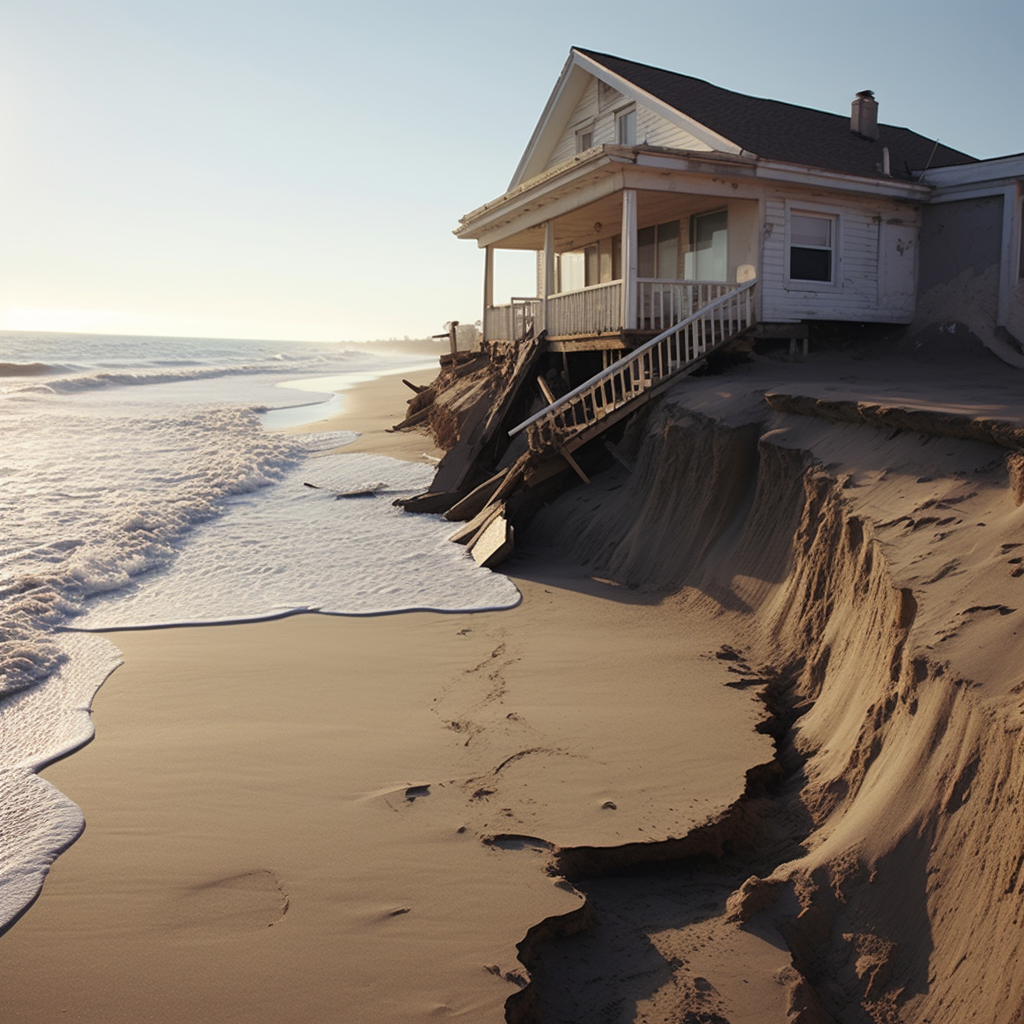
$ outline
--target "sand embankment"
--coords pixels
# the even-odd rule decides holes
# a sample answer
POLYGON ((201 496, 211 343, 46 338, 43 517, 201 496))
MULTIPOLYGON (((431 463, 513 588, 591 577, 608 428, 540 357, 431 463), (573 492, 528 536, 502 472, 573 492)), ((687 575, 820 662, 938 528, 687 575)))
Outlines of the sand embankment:
POLYGON ((597 1019, 618 1001, 630 1008, 620 1019, 677 1020, 692 1012, 717 1021, 1014 1022, 1024 1009, 1021 916, 1024 834, 1018 806, 1023 779, 1020 635, 1024 624, 1024 541, 1019 452, 1012 445, 1024 411, 1004 368, 987 380, 985 366, 879 365, 864 367, 838 361, 816 368, 764 366, 678 388, 623 445, 634 472, 617 470, 556 502, 539 523, 575 556, 626 583, 656 578, 683 586, 679 598, 735 616, 736 644, 753 669, 767 677, 779 718, 781 781, 741 803, 718 834, 721 855, 683 860, 656 883, 577 880, 599 916, 616 924, 537 953, 534 968, 540 1019, 597 1019), (748 987, 768 973, 788 989, 788 1016, 773 1017, 747 1000, 748 987), (787 413, 768 409, 762 393, 783 390, 795 398, 787 413), (853 402, 889 411, 858 418, 835 404, 853 402), (779 972, 763 954, 787 947, 793 963, 779 972))
MULTIPOLYGON (((514 945, 542 920, 563 917, 575 928, 585 917, 580 894, 548 873, 551 845, 598 848, 678 838, 719 817, 743 790, 747 768, 771 758, 769 739, 754 730, 764 711, 750 690, 728 685, 743 677, 735 662, 714 656, 730 635, 721 621, 654 593, 612 585, 556 560, 534 558, 509 566, 525 596, 519 608, 495 613, 354 618, 301 615, 273 622, 115 634, 126 660, 95 699, 96 741, 43 774, 84 808, 86 833, 55 865, 35 906, 1 939, 6 1017, 20 1022, 199 1021, 425 1021, 450 1016, 479 1022, 502 1020, 504 1001, 527 980, 514 945)), ((391 377, 346 394, 345 416, 313 428, 348 429, 386 395, 382 424, 395 421, 406 389, 391 377)), ((419 455, 432 452, 424 435, 367 434, 361 449, 419 455)), ((763 997, 782 1011, 785 991, 772 982, 763 997)))

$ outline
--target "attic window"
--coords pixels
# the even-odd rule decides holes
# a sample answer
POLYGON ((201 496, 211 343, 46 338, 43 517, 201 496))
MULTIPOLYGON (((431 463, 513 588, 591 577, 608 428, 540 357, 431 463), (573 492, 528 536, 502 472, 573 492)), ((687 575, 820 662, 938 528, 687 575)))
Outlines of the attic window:
POLYGON ((624 146, 632 146, 636 144, 636 107, 630 107, 616 113, 616 143, 624 146))
POLYGON ((576 152, 581 153, 593 147, 594 143, 594 124, 592 122, 576 131, 576 152))
POLYGON ((789 278, 793 280, 831 283, 833 279, 836 230, 837 217, 833 216, 803 212, 794 212, 790 214, 789 231, 789 278))

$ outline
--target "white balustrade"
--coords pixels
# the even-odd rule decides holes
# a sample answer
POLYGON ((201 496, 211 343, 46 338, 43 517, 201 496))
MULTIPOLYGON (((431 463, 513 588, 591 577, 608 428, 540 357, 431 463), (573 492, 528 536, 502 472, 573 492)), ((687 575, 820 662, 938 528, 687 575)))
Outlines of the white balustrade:
POLYGON ((594 335, 622 330, 622 280, 590 286, 576 291, 551 295, 547 301, 546 327, 549 338, 576 335, 594 335))
POLYGON ((736 284, 708 281, 685 281, 662 279, 648 279, 638 278, 637 283, 637 329, 662 331, 684 319, 735 288, 736 284))
POLYGON ((697 283, 689 298, 701 294, 697 289, 709 286, 726 290, 569 393, 514 428, 510 436, 527 429, 531 450, 563 446, 586 429, 688 366, 753 323, 753 291, 756 280, 737 286, 722 285, 716 282, 697 283))
POLYGON ((511 304, 485 308, 483 321, 484 333, 484 341, 520 341, 532 337, 540 331, 539 323, 542 301, 537 298, 513 298, 511 304))

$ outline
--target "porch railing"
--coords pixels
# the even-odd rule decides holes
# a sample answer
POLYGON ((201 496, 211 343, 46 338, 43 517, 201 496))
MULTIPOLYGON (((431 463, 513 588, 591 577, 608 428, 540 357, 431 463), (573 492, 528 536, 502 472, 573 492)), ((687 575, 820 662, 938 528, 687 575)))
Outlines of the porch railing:
MULTIPOLYGON (((537 332, 544 326, 550 338, 621 331, 626 326, 623 322, 623 280, 617 280, 569 292, 549 295, 546 306, 546 323, 542 324, 541 300, 537 298, 514 298, 509 305, 497 306, 484 310, 484 340, 523 340, 531 329, 537 332)), ((679 322, 735 288, 735 284, 722 282, 639 278, 636 282, 636 330, 662 331, 679 322)))
POLYGON ((637 278, 637 329, 663 331, 714 301, 736 287, 736 285, 722 282, 637 278))
MULTIPOLYGON (((731 289, 695 311, 511 430, 510 436, 526 429, 531 450, 562 449, 570 451, 594 435, 591 429, 607 418, 642 399, 649 391, 702 359, 708 352, 734 337, 753 323, 753 290, 757 282, 752 280, 731 289)), ((620 415, 601 427, 611 425, 620 415)))
POLYGON ((580 334, 598 334, 622 329, 622 297, 623 281, 618 280, 591 286, 575 291, 548 296, 547 302, 546 327, 549 338, 580 334))
POLYGON ((490 307, 484 310, 483 324, 485 341, 503 340, 508 341, 521 341, 539 334, 542 300, 535 297, 513 298, 508 305, 490 307))

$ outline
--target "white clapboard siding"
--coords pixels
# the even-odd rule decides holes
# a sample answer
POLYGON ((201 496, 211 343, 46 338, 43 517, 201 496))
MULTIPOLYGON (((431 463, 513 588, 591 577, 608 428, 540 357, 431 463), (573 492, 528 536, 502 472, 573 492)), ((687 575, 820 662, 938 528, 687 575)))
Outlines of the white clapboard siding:
POLYGON ((711 147, 699 140, 693 135, 650 110, 642 107, 638 107, 637 118, 637 141, 652 146, 704 152, 711 151, 711 147))
MULTIPOLYGON (((764 247, 762 254, 762 318, 767 321, 822 319, 906 322, 913 317, 917 226, 913 213, 874 202, 860 204, 840 201, 826 209, 839 215, 838 246, 836 254, 836 284, 819 287, 810 282, 788 283, 786 275, 786 239, 785 202, 779 198, 770 198, 765 201, 764 247), (899 230, 893 230, 893 221, 899 221, 899 230)), ((813 208, 820 211, 827 208, 817 203, 813 208)), ((798 209, 801 203, 795 199, 791 205, 798 209)))
MULTIPOLYGON (((604 104, 599 103, 597 79, 591 78, 579 103, 567 123, 548 160, 545 170, 555 167, 573 158, 576 154, 576 139, 578 130, 593 125, 593 145, 616 144, 615 113, 630 102, 627 98, 618 94, 605 98, 604 104)), ((637 143, 654 146, 687 150, 709 151, 710 147, 653 111, 641 105, 637 105, 637 143)))
POLYGON ((576 153, 576 132, 598 118, 598 82, 596 78, 590 77, 580 101, 568 121, 559 140, 554 149, 545 169, 557 166, 571 159, 576 153))

